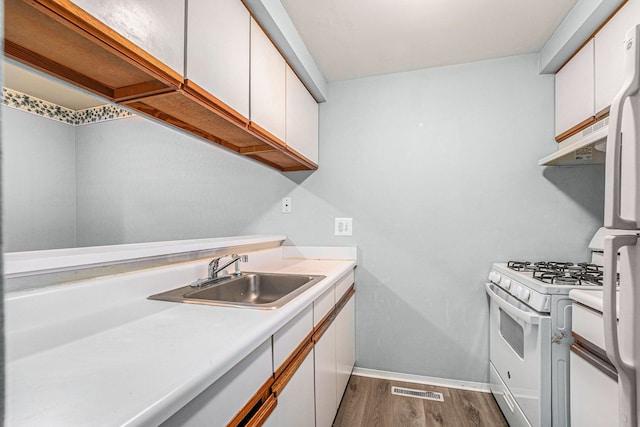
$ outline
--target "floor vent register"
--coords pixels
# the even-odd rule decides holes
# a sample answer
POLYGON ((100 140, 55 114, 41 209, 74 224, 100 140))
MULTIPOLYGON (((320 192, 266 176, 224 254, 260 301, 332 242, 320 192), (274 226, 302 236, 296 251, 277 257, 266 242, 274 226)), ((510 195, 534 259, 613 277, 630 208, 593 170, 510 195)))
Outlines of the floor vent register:
POLYGON ((436 392, 418 390, 401 387, 391 386, 391 394, 396 395, 419 398, 428 400, 444 402, 444 398, 442 393, 436 392))

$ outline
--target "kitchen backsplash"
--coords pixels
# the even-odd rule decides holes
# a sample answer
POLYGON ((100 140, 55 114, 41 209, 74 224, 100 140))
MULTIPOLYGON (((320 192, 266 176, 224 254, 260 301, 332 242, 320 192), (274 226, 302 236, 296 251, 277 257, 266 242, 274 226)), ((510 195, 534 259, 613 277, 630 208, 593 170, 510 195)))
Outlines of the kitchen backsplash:
POLYGON ((135 115, 121 108, 108 104, 81 110, 74 110, 7 88, 3 88, 3 97, 2 102, 9 107, 28 112, 76 126, 134 116, 135 115))

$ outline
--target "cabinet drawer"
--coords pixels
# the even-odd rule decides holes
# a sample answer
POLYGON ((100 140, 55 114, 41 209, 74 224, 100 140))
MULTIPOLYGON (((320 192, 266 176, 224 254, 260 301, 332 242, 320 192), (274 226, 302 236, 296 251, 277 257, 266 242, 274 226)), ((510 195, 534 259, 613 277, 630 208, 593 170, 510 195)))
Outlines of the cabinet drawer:
POLYGON ((350 287, 355 281, 354 275, 354 271, 352 270, 342 278, 335 284, 335 295, 336 303, 340 300, 350 287))
POLYGON ((578 304, 574 303, 572 307, 572 331, 584 338, 602 349, 605 349, 604 332, 603 319, 602 314, 578 304))
POLYGON ((262 344, 248 356, 162 424, 162 426, 194 426, 213 425, 218 426, 227 425, 272 375, 271 340, 269 339, 262 344))
POLYGON ((314 301, 313 306, 313 325, 317 326, 327 314, 333 310, 335 303, 335 293, 334 286, 332 286, 324 294, 314 301))
POLYGON ((287 359, 302 342, 312 331, 313 327, 313 320, 312 305, 310 305, 273 335, 273 372, 279 371, 279 370, 287 359))

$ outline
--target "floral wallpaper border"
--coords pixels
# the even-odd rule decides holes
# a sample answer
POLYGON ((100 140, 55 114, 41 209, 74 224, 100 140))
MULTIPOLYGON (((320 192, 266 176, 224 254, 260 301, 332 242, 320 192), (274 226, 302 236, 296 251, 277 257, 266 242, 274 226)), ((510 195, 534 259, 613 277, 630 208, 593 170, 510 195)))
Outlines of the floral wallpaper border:
POLYGON ((10 107, 28 112, 76 126, 92 123, 134 116, 134 114, 115 106, 109 104, 81 110, 75 110, 66 108, 44 100, 7 88, 3 88, 3 92, 2 103, 10 107))

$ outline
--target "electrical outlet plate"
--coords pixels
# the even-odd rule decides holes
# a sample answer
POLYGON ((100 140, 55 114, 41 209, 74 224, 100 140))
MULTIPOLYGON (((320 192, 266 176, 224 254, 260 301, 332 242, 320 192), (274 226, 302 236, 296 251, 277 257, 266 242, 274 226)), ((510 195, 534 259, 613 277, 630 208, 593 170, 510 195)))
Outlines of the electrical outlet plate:
POLYGON ((292 211, 292 200, 290 197, 286 197, 282 199, 282 213, 291 213, 292 211))
POLYGON ((351 236, 353 228, 353 218, 335 218, 335 236, 351 236))

